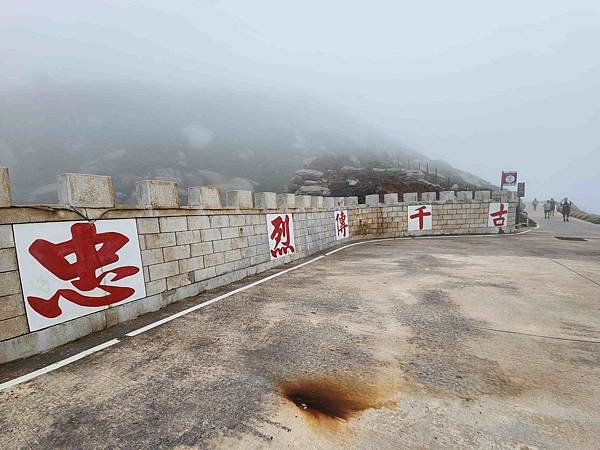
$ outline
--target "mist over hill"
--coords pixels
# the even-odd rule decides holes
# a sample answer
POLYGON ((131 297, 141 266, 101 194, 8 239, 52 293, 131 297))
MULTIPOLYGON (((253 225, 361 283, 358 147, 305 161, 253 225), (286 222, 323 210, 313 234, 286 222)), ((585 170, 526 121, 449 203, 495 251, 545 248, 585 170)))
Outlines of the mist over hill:
MULTIPOLYGON (((135 182, 141 179, 159 178, 177 181, 183 192, 188 186, 216 184, 225 189, 241 189, 281 191, 289 177, 309 159, 321 155, 344 155, 360 161, 428 161, 425 156, 361 122, 310 97, 275 94, 262 91, 227 90, 171 89, 122 83, 80 84, 46 84, 0 93, 0 164, 10 167, 12 177, 14 201, 24 203, 56 202, 55 184, 56 176, 66 172, 112 175, 118 203, 132 203, 135 182)), ((483 185, 488 183, 475 176, 455 169, 442 161, 431 161, 432 166, 462 182, 483 185)))

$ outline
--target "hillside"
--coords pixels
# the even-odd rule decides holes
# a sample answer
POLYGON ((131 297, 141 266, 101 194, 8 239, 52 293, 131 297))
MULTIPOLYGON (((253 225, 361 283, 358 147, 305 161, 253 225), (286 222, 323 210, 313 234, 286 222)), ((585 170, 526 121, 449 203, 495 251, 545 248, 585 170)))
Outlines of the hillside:
MULTIPOLYGON (((0 93, 0 164, 10 167, 13 180, 15 202, 56 202, 54 183, 57 175, 66 172, 80 172, 112 175, 119 202, 132 202, 135 182, 145 178, 163 178, 177 181, 183 192, 190 185, 216 184, 225 189, 242 189, 282 191, 296 170, 303 167, 307 161, 323 155, 342 155, 368 165, 373 161, 377 163, 411 165, 417 160, 425 166, 427 157, 347 116, 310 98, 277 95, 264 92, 177 90, 160 89, 154 86, 117 84, 93 85, 78 84, 45 86, 0 93)), ((441 161, 430 161, 431 170, 438 166, 440 174, 450 175, 458 184, 487 185, 485 181, 457 170, 441 161)))

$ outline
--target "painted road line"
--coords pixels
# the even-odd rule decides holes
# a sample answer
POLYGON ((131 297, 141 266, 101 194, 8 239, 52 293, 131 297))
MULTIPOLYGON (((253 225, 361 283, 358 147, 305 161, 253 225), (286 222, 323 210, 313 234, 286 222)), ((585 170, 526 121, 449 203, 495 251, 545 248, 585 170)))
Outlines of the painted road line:
MULTIPOLYGON (((305 262, 276 273, 267 277, 204 302, 159 320, 126 334, 127 337, 133 337, 197 310, 244 291, 258 285, 315 262, 326 256, 322 255, 305 262)), ((40 376, 58 369, 120 342, 120 338, 116 338, 86 350, 27 374, 0 384, 0 391, 7 389, 31 380, 40 376)))
MULTIPOLYGON (((393 240, 404 240, 415 239, 415 237, 401 237, 397 238, 386 238, 357 242, 344 246, 300 264, 281 271, 234 290, 226 293, 207 301, 178 312, 130 332, 124 336, 133 337, 188 314, 256 286, 320 260, 341 250, 357 245, 369 243, 393 240)), ((120 342, 119 338, 116 338, 81 352, 20 377, 8 381, 0 384, 0 391, 10 388, 65 366, 120 342)), ((510 236, 526 233, 533 230, 528 230, 524 232, 509 234, 463 236, 465 235, 443 236, 422 236, 417 238, 436 238, 483 237, 510 236)))
POLYGON ((58 369, 81 359, 118 343, 121 341, 118 339, 113 339, 64 359, 22 376, 5 382, 0 384, 0 391, 10 388, 33 379, 37 377, 58 369))

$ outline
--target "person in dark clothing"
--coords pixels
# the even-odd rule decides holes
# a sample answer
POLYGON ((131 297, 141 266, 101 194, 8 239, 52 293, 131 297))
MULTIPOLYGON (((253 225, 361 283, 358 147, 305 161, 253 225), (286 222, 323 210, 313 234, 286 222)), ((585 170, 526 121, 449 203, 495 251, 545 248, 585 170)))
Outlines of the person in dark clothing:
POLYGON ((537 198, 533 198, 535 199, 532 201, 533 210, 536 211, 537 207, 539 202, 538 202, 537 198))
POLYGON ((565 196, 565 198, 561 203, 561 212, 563 217, 563 221, 567 221, 568 223, 571 210, 571 202, 565 196))
POLYGON ((555 198, 551 198, 550 200, 550 204, 551 208, 550 213, 551 216, 555 216, 554 215, 556 208, 556 204, 557 202, 553 199, 555 198))

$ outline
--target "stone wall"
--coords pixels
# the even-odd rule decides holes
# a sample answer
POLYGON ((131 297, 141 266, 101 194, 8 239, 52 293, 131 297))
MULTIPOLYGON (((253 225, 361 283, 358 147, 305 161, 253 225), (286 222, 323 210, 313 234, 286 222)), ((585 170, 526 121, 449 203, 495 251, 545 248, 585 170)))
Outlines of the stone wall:
MULTIPOLYGON (((189 188, 190 205, 179 207, 176 183, 166 181, 148 180, 137 183, 138 205, 114 205, 111 177, 71 174, 60 176, 58 182, 60 205, 37 205, 15 206, 11 204, 8 170, 0 168, 2 208, 0 206, 0 363, 37 354, 175 302, 347 242, 336 238, 335 210, 345 209, 348 213, 350 238, 357 239, 425 234, 497 233, 499 229, 487 227, 490 194, 477 196, 473 199, 463 192, 459 201, 448 193, 444 193, 445 200, 433 200, 433 196, 422 194, 433 207, 433 230, 410 233, 407 228, 407 208, 418 201, 398 202, 398 196, 388 195, 382 205, 377 195, 367 199, 368 205, 359 205, 356 197, 339 198, 239 191, 227 192, 225 208, 221 207, 218 190, 206 186, 189 188), (107 220, 124 218, 134 219, 136 223, 146 294, 143 298, 96 312, 30 333, 25 307, 15 248, 13 224, 107 220), (297 252, 271 261, 266 214, 285 212, 293 216, 297 252)), ((509 207, 509 221, 503 231, 513 232, 515 205, 506 193, 493 193, 492 198, 502 198, 509 207)))

